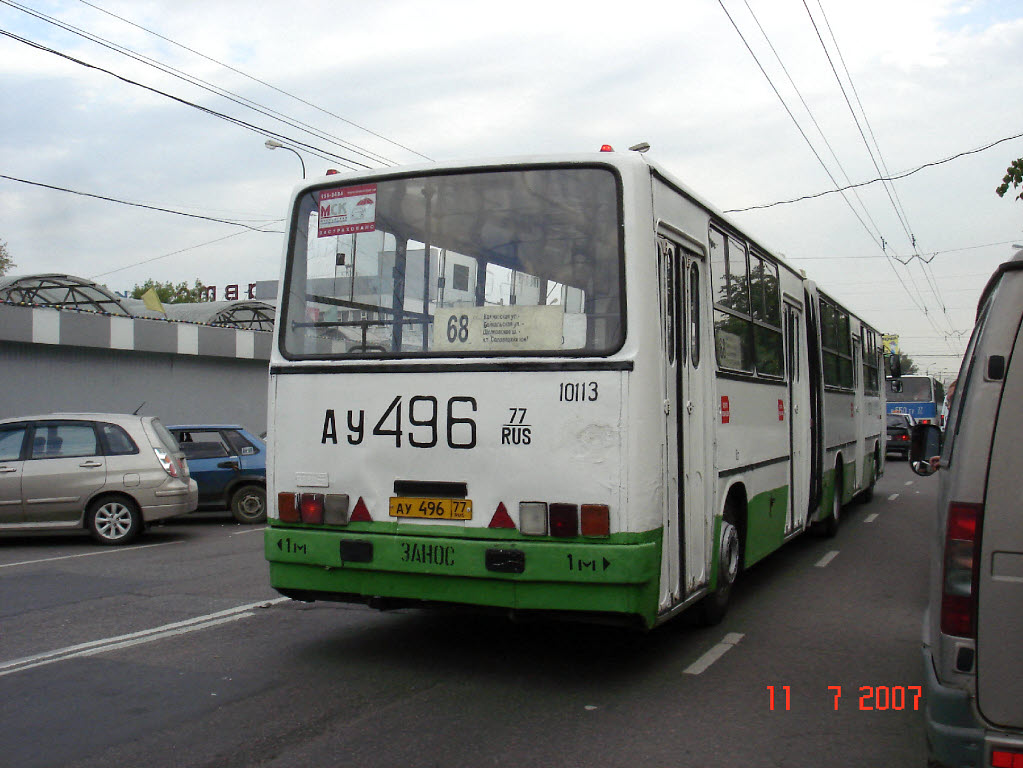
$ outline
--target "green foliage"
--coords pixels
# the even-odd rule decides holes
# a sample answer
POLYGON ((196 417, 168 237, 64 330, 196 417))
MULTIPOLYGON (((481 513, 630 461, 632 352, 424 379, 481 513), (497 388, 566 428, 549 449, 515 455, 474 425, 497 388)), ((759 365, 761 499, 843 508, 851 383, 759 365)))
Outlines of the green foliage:
POLYGON ((16 266, 16 264, 10 254, 6 242, 0 241, 0 276, 4 275, 12 268, 16 266))
MULTIPOLYGON (((1001 185, 995 190, 999 197, 1003 197, 1008 190, 1010 186, 1017 188, 1023 185, 1023 157, 1013 161, 1009 167, 1001 185)), ((1015 198, 1023 201, 1023 191, 1015 198)))
POLYGON ((205 296, 206 287, 197 278, 193 287, 189 288, 187 281, 176 284, 169 282, 159 282, 149 278, 141 285, 136 284, 131 293, 132 298, 140 299, 150 288, 154 288, 162 303, 166 304, 187 303, 194 303, 202 301, 205 296))

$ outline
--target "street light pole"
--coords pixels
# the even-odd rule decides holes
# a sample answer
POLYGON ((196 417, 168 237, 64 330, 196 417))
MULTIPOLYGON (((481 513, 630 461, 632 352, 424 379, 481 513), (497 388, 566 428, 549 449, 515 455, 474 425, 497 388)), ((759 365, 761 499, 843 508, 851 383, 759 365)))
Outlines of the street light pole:
POLYGON ((292 148, 285 145, 280 142, 273 139, 268 139, 265 143, 266 148, 273 150, 279 148, 283 148, 295 154, 299 158, 302 168, 302 178, 306 179, 306 170, 303 158, 297 151, 292 148))

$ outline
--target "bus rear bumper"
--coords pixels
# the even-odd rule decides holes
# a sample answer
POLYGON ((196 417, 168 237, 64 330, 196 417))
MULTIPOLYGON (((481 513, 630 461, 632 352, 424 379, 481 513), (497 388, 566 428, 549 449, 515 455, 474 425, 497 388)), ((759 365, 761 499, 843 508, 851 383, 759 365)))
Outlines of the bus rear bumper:
POLYGON ((586 621, 620 617, 624 623, 640 623, 648 628, 656 623, 660 554, 660 531, 656 531, 632 543, 609 543, 580 540, 557 541, 499 540, 323 530, 269 526, 265 534, 265 552, 270 568, 271 585, 283 595, 302 600, 335 600, 362 603, 385 609, 413 605, 465 605, 521 612, 568 612, 570 617, 586 621))

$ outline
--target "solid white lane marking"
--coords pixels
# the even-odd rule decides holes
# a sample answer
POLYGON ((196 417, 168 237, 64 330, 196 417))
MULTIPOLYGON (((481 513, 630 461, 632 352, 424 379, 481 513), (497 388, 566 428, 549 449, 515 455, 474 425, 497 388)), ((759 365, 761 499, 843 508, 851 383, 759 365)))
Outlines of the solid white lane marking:
POLYGON ((873 513, 864 518, 864 523, 872 523, 878 517, 878 513, 873 513))
POLYGON ((892 493, 887 499, 888 501, 892 501, 896 500, 899 496, 899 494, 897 493, 892 493))
POLYGON ((714 646, 688 667, 684 670, 684 674, 698 675, 703 672, 741 641, 744 635, 740 633, 728 633, 721 642, 714 646))
POLYGON ((262 527, 251 528, 242 531, 236 532, 231 534, 231 536, 237 536, 246 534, 251 533, 261 533, 265 530, 266 526, 260 526, 262 527))
POLYGON ((275 599, 242 605, 237 607, 149 629, 118 636, 92 641, 7 662, 0 663, 0 677, 25 670, 74 658, 90 656, 109 651, 141 644, 177 635, 209 628, 225 623, 254 615, 253 609, 264 607, 290 600, 290 598, 281 597, 275 599))
POLYGON ((12 563, 0 564, 0 568, 12 567, 65 560, 98 555, 104 555, 117 554, 137 550, 185 543, 182 541, 168 542, 106 549, 90 552, 72 555, 59 556, 12 563))
POLYGON ((814 565, 819 568, 823 568, 827 566, 839 553, 838 551, 830 551, 814 565))

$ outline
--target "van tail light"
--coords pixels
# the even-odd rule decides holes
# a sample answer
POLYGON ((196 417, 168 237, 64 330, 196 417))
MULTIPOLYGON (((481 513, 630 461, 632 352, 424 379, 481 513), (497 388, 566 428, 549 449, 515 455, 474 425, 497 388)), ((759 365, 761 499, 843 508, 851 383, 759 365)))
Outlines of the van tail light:
POLYGON ((159 448, 154 448, 154 451, 161 465, 166 473, 171 477, 177 478, 183 474, 173 456, 167 452, 159 448))
POLYGON ((1023 751, 1000 749, 997 748, 992 751, 990 763, 991 768, 1023 768, 1023 751))
POLYGON ((983 505, 954 502, 949 505, 946 533, 942 580, 941 631, 946 634, 968 638, 976 638, 976 606, 980 556, 979 547, 983 505))

